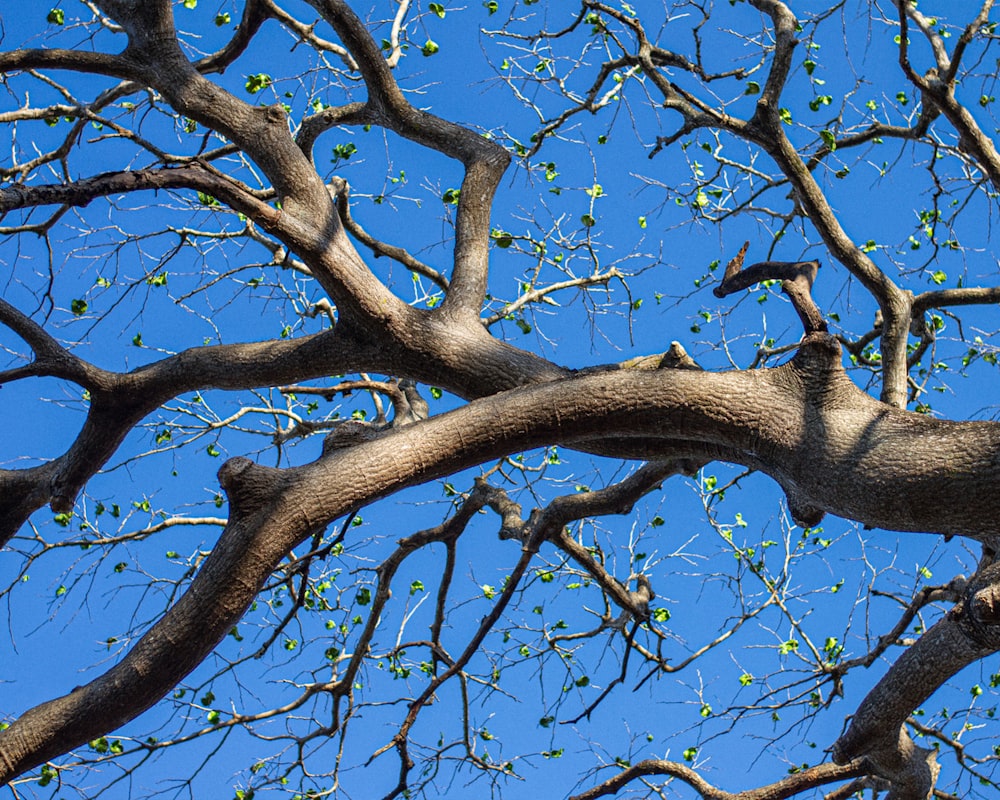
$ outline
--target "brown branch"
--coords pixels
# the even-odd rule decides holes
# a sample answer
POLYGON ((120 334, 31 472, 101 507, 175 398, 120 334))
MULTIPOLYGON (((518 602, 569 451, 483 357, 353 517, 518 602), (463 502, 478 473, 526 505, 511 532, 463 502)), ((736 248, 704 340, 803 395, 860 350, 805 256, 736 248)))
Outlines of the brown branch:
POLYGON ((758 262, 743 270, 742 263, 750 242, 746 242, 738 254, 728 264, 722 281, 713 291, 716 297, 722 298, 766 280, 782 280, 782 290, 789 298, 803 325, 805 335, 827 332, 827 325, 811 294, 811 290, 819 267, 819 261, 799 262, 758 262))
POLYGON ((967 582, 963 600, 904 652, 861 703, 848 729, 833 746, 833 759, 840 764, 861 757, 868 758, 874 772, 892 783, 900 798, 924 798, 933 788, 939 768, 934 751, 916 747, 905 728, 906 720, 932 693, 963 668, 1000 650, 1000 565, 993 564, 982 569, 967 582))
POLYGON ((626 768, 618 775, 580 794, 572 796, 571 800, 593 800, 597 798, 615 794, 631 782, 644 777, 660 775, 681 780, 692 788, 705 800, 783 800, 830 783, 866 775, 864 763, 860 760, 844 765, 826 763, 805 769, 774 783, 759 788, 733 793, 720 789, 706 781, 698 772, 682 763, 661 759, 648 759, 626 768))
POLYGON ((266 228, 272 228, 280 219, 280 212, 256 197, 252 191, 238 182, 224 177, 199 161, 179 166, 104 173, 64 184, 23 185, 19 184, 0 189, 0 216, 13 210, 48 205, 86 206, 97 198, 122 193, 166 189, 193 189, 220 198, 234 209, 252 218, 266 228))
MULTIPOLYGON (((0 470, 0 544, 12 537, 32 512, 49 502, 59 511, 69 510, 85 483, 107 462, 131 427, 166 401, 182 393, 214 387, 231 389, 278 385, 292 379, 316 377, 360 366, 353 358, 373 363, 357 349, 364 346, 352 340, 343 328, 299 339, 194 348, 127 373, 106 372, 76 358, 76 366, 52 368, 47 355, 38 369, 77 381, 91 390, 91 399, 85 423, 68 451, 42 466, 26 470, 0 470)), ((38 326, 23 318, 19 324, 36 341, 44 343, 47 333, 27 330, 38 326)), ((10 317, 11 307, 3 302, 0 313, 10 317)))
POLYGON ((915 296, 913 302, 913 314, 915 318, 933 308, 940 308, 953 306, 984 305, 1000 303, 1000 287, 970 287, 962 288, 928 291, 915 296))
POLYGON ((793 52, 798 43, 796 33, 798 22, 789 7, 779 0, 750 0, 750 4, 771 18, 774 29, 774 44, 770 69, 758 103, 755 119, 765 115, 777 119, 779 101, 789 75, 793 61, 793 52))
POLYGON ((247 0, 244 6, 242 17, 232 38, 218 51, 202 58, 194 63, 194 67, 203 74, 221 73, 244 53, 263 24, 273 13, 273 7, 269 0, 247 0))
POLYGON ((11 330, 28 344, 35 356, 31 364, 0 371, 0 385, 28 376, 42 376, 61 377, 88 388, 97 388, 101 380, 109 374, 75 356, 62 346, 39 325, 0 297, 0 322, 11 330))
POLYGON ((352 216, 350 210, 350 188, 348 183, 341 179, 334 179, 331 185, 331 192, 335 195, 339 216, 346 230, 359 241, 371 250, 376 257, 387 256, 412 271, 429 279, 446 291, 449 289, 450 283, 446 276, 413 256, 403 248, 381 242, 369 234, 352 216))
POLYGON ((943 73, 937 66, 922 76, 917 74, 909 62, 907 36, 909 14, 906 10, 908 3, 899 3, 900 39, 899 63, 906 77, 938 108, 959 134, 959 148, 976 161, 989 178, 995 189, 1000 187, 1000 156, 992 139, 984 133, 969 111, 955 96, 957 72, 965 48, 975 33, 988 19, 994 0, 985 0, 975 19, 965 30, 956 45, 950 64, 943 73))
POLYGON ((127 57, 86 51, 53 48, 49 49, 22 49, 0 52, 0 72, 9 72, 33 69, 59 69, 105 75, 133 81, 142 81, 141 72, 136 63, 127 57))
POLYGON ((412 107, 406 100, 394 79, 388 65, 362 22, 344 0, 309 0, 334 28, 357 62, 369 92, 368 107, 379 123, 402 136, 460 161, 465 167, 456 217, 454 259, 450 289, 440 310, 447 315, 452 310, 468 321, 477 320, 486 292, 488 270, 490 217, 493 198, 500 179, 509 164, 510 156, 503 148, 468 129, 412 107))
MULTIPOLYGON (((963 534, 990 540, 982 521, 1000 518, 1000 495, 975 489, 1000 481, 1000 426, 988 422, 953 423, 887 408, 856 388, 842 371, 839 348, 828 338, 816 334, 783 366, 766 371, 713 373, 682 369, 618 370, 547 382, 495 395, 328 455, 311 464, 287 470, 267 469, 238 458, 225 463, 219 478, 230 499, 229 524, 185 595, 113 669, 80 689, 29 711, 0 734, 0 780, 5 780, 122 724, 155 702, 209 653, 228 631, 287 552, 329 522, 375 499, 513 452, 557 442, 569 443, 626 434, 644 451, 661 436, 675 449, 680 436, 695 453, 722 447, 733 459, 767 471, 798 501, 874 525, 896 529, 963 534), (947 479, 934 465, 944 458, 949 463, 947 479), (966 501, 973 492, 979 498, 974 508, 966 501)), ((946 664, 966 663, 992 649, 972 646, 956 632, 941 644, 952 656, 946 664)), ((527 558, 535 550, 539 526, 525 545, 527 558)), ((976 592, 970 601, 985 603, 987 596, 976 592)))

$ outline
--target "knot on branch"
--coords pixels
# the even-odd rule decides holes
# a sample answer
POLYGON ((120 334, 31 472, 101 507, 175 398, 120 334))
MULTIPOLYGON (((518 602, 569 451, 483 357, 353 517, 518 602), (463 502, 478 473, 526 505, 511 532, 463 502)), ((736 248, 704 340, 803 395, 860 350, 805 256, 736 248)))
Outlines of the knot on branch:
POLYGON ((783 292, 787 295, 803 325, 805 335, 826 332, 828 327, 811 295, 811 289, 819 268, 819 261, 784 262, 774 261, 758 262, 744 269, 743 262, 750 243, 746 241, 740 251, 727 265, 722 282, 714 290, 715 297, 722 298, 761 282, 769 280, 780 280, 783 292))
POLYGON ((272 124, 285 123, 287 119, 287 113, 283 107, 279 104, 268 105, 264 110, 264 115, 267 122, 272 124))
POLYGON ((235 457, 226 461, 217 472, 217 478, 229 501, 231 519, 235 519, 257 510, 271 502, 274 496, 276 483, 280 480, 281 471, 259 465, 244 457, 235 457))
POLYGON ((656 596, 653 590, 649 579, 647 575, 640 573, 630 577, 635 579, 636 583, 636 590, 628 592, 629 599, 633 602, 630 610, 634 618, 638 621, 646 621, 649 617, 649 605, 656 596))
POLYGON ((677 341, 672 341, 670 347, 663 356, 657 368, 664 369, 673 369, 702 370, 703 368, 689 355, 681 344, 677 341))
POLYGON ((991 651, 1000 649, 1000 564, 995 563, 979 571, 966 585, 963 602, 953 609, 952 615, 958 619, 963 633, 980 646, 991 651))

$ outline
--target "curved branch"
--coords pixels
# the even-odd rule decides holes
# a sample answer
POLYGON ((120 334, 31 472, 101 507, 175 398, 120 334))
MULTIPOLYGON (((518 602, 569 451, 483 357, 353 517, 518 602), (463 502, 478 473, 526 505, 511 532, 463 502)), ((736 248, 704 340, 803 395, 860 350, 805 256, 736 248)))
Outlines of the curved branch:
POLYGON ((765 280, 782 280, 782 291, 787 294, 803 325, 806 335, 826 332, 827 325, 810 292, 819 268, 819 261, 801 262, 758 262, 743 270, 742 262, 750 242, 746 242, 740 252, 728 263, 722 282, 712 291, 716 297, 722 298, 765 280))
POLYGON ((689 785, 705 800, 783 800, 830 783, 866 775, 866 768, 862 760, 843 765, 826 763, 805 769, 772 784, 735 793, 722 790, 707 782, 698 772, 682 763, 661 759, 648 759, 628 767, 618 775, 580 794, 572 796, 571 800, 593 800, 597 798, 615 794, 629 783, 642 777, 660 775, 678 779, 689 785))
MULTIPOLYGON (((80 689, 30 710, 0 734, 0 782, 117 727, 151 705, 208 655, 252 601, 261 585, 289 550, 333 520, 375 499, 512 452, 556 442, 593 441, 595 437, 634 436, 647 449, 661 438, 672 443, 667 457, 708 457, 719 448, 774 477, 787 492, 792 510, 828 511, 875 526, 966 535, 996 544, 1000 531, 983 529, 983 520, 1000 520, 1000 495, 988 488, 1000 481, 1000 424, 979 422, 953 423, 893 409, 870 398, 849 382, 840 364, 840 350, 829 336, 809 336, 793 360, 778 369, 711 374, 687 369, 622 370, 588 375, 526 387, 473 402, 464 407, 332 452, 312 464, 282 471, 258 466, 240 457, 224 464, 219 478, 230 499, 229 523, 188 591, 113 669, 80 689), (691 449, 678 454, 678 441, 691 449), (944 476, 937 463, 949 464, 944 476)), ((957 653, 962 649, 952 626, 948 646, 957 653)))
POLYGON ((352 216, 350 210, 350 187, 346 180, 336 179, 331 186, 331 191, 335 194, 338 212, 346 230, 356 239, 361 242, 373 252, 376 258, 384 255, 396 261, 408 269, 429 279, 446 291, 449 289, 450 283, 444 275, 415 257, 403 248, 381 242, 369 234, 352 216))
POLYGON ((36 357, 30 364, 0 372, 0 385, 28 376, 46 376, 66 378, 88 388, 96 388, 101 377, 110 374, 91 365, 75 356, 62 346, 39 325, 0 297, 0 323, 6 326, 27 343, 36 357))
POLYGON ((196 69, 203 73, 221 73, 232 63, 243 54, 264 22, 273 15, 273 5, 267 0, 247 0, 244 6, 242 17, 236 29, 234 36, 217 52, 199 59, 194 65, 196 69))
POLYGON ((954 306, 983 305, 1000 303, 1000 287, 970 287, 962 288, 926 291, 913 298, 913 314, 915 318, 933 308, 940 308, 954 306))
POLYGON ((477 319, 486 293, 488 271, 490 216, 493 198, 501 177, 509 164, 510 156, 503 148, 472 131, 429 113, 417 110, 406 101, 378 47, 361 21, 344 0, 309 0, 335 29, 357 62, 369 92, 368 107, 380 124, 413 141, 436 150, 461 162, 465 168, 456 217, 454 264, 449 291, 440 309, 445 314, 454 313, 467 320, 477 319))
POLYGON ((875 772, 893 783, 901 798, 924 798, 934 786, 938 768, 934 751, 916 747, 906 730, 905 723, 911 713, 945 682, 963 668, 1000 650, 1000 564, 993 564, 981 570, 967 582, 963 599, 900 657, 861 703, 848 729, 833 746, 833 759, 841 764, 863 756, 870 761, 875 772))

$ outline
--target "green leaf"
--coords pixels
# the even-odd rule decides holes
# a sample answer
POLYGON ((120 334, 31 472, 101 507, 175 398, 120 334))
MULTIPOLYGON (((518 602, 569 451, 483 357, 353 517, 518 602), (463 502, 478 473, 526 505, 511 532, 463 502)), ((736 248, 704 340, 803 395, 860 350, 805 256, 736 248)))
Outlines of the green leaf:
POLYGON ((653 620, 659 623, 665 623, 671 619, 671 615, 668 609, 660 607, 654 610, 653 615, 653 620))
POLYGON ((336 164, 342 161, 348 160, 351 156, 357 152, 357 146, 352 142, 336 144, 333 148, 333 157, 332 162, 336 164))
POLYGON ((832 96, 828 95, 822 95, 816 97, 809 102, 809 108, 816 113, 822 106, 829 106, 832 102, 832 96))
POLYGON ((86 300, 82 299, 73 299, 70 306, 72 312, 75 316, 79 316, 83 314, 87 311, 88 307, 86 300))
POLYGON ((63 9, 53 8, 48 12, 47 19, 48 23, 60 26, 64 24, 65 18, 63 9))
POLYGON ((497 0, 489 0, 483 3, 484 6, 488 11, 490 15, 497 13, 499 7, 497 0))
POLYGON ((740 676, 739 681, 742 686, 749 686, 753 681, 753 677, 750 673, 745 673, 740 676))
POLYGON ((931 274, 931 279, 935 284, 940 285, 944 283, 947 279, 947 275, 944 271, 938 270, 931 274))
POLYGON ((592 227, 596 224, 596 220, 590 213, 584 213, 580 218, 581 223, 588 228, 592 227))
POLYGON ((197 5, 197 0, 183 0, 183 7, 190 10, 194 9, 197 5))
POLYGON ((47 764, 41 766, 40 778, 37 782, 39 786, 44 787, 48 785, 57 776, 57 772, 54 768, 47 764))
POLYGON ((748 81, 745 90, 744 95, 756 95, 761 92, 761 88, 759 83, 755 81, 748 81))
POLYGON ((828 150, 832 151, 836 150, 836 137, 830 130, 824 129, 819 133, 828 150))
POLYGON ((271 76, 265 73, 250 74, 246 80, 245 87, 248 93, 255 94, 270 86, 273 82, 271 76))
POLYGON ((221 27, 227 25, 231 22, 231 15, 227 12, 222 12, 217 14, 214 20, 215 26, 221 27))
POLYGON ((690 747, 685 749, 682 754, 685 761, 692 762, 696 756, 698 751, 697 747, 690 747))
POLYGON ((439 18, 444 19, 446 12, 444 6, 440 3, 433 2, 428 5, 429 10, 433 13, 439 18))
POLYGON ((222 454, 217 448, 214 443, 208 446, 206 450, 207 454, 212 457, 217 457, 222 454))
POLYGON ((429 38, 421 48, 421 52, 424 57, 430 57, 437 53, 440 49, 438 44, 429 38))
POLYGON ((507 232, 499 230, 494 230, 491 234, 497 247, 504 249, 509 248, 513 242, 513 235, 507 232))

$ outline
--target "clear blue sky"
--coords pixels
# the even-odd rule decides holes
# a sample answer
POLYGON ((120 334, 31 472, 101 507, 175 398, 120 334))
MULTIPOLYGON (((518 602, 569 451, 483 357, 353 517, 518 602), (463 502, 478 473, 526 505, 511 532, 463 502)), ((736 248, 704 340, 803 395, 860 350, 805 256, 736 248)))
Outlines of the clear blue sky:
MULTIPOLYGON (((580 216, 593 214, 593 257, 633 274, 628 286, 554 297, 565 309, 540 308, 501 332, 514 343, 575 367, 663 351, 677 339, 709 370, 748 365, 760 341, 796 342, 799 325, 781 295, 760 290, 719 302, 711 293, 715 260, 724 263, 749 239, 751 261, 765 259, 779 223, 739 217, 715 224, 689 198, 712 168, 714 143, 704 135, 647 159, 654 136, 672 132, 675 118, 650 112, 633 86, 616 108, 579 119, 529 163, 511 166, 496 203, 495 227, 519 237, 561 230, 565 244, 584 241, 580 216)), ((817 763, 882 667, 852 676, 837 707, 797 726, 798 712, 763 713, 726 735, 740 706, 758 700, 762 686, 739 679, 777 673, 773 685, 797 680, 798 655, 780 644, 802 638, 775 609, 764 610, 724 644, 684 671, 641 682, 649 668, 636 666, 588 721, 568 725, 617 674, 621 644, 598 636, 576 651, 573 664, 549 654, 540 681, 536 661, 517 658, 518 648, 539 646, 538 628, 587 631, 602 601, 566 573, 549 582, 538 576, 505 623, 475 667, 489 673, 491 657, 505 665, 502 686, 512 697, 473 695, 473 724, 491 734, 476 743, 497 761, 530 750, 550 752, 518 763, 509 796, 562 796, 596 781, 575 782, 595 761, 663 756, 679 760, 692 747, 709 780, 732 791, 779 779, 791 764, 817 763)), ((678 663, 730 627, 741 606, 734 579, 743 578, 746 606, 760 606, 765 590, 719 535, 731 530, 736 546, 764 553, 773 576, 794 563, 788 590, 793 613, 820 648, 832 638, 861 653, 866 617, 880 634, 899 611, 893 601, 870 597, 871 585, 912 587, 973 569, 975 555, 937 538, 864 530, 832 517, 807 539, 789 523, 778 489, 761 475, 744 479, 713 507, 718 529, 707 522, 700 492, 738 473, 714 464, 695 480, 674 479, 629 516, 602 520, 584 530, 608 546, 621 579, 643 564, 669 620, 671 660, 678 663)), ((187 250, 161 266, 177 238, 150 234, 167 226, 219 226, 212 211, 138 195, 114 201, 130 211, 118 220, 101 200, 70 216, 52 237, 55 288, 47 298, 49 257, 41 241, 0 242, 3 295, 100 366, 124 370, 202 343, 255 340, 318 331, 323 321, 297 316, 298 277, 270 266, 261 248, 187 250), (206 272, 262 263, 238 277, 262 281, 235 291, 230 282, 188 297, 206 272), (74 315, 71 303, 83 297, 90 310, 74 315), (118 223, 134 237, 124 245, 118 223), (166 270, 165 286, 150 280, 166 270)), ((0 663, 0 720, 93 677, 120 653, 128 630, 142 631, 168 603, 170 588, 215 540, 217 527, 175 528, 106 553, 74 547, 48 554, 23 571, 26 555, 40 549, 27 529, 0 558, 0 584, 7 625, 0 663)), ((319 436, 276 453, 266 436, 251 431, 201 435, 181 450, 156 439, 165 430, 181 431, 193 408, 186 396, 132 433, 104 473, 93 480, 65 531, 43 510, 32 520, 47 541, 75 533, 83 520, 105 533, 133 531, 158 519, 157 513, 222 516, 214 474, 226 456, 248 455, 270 465, 302 463, 319 455, 319 436), (96 514, 98 505, 121 508, 122 520, 96 514)), ((971 194, 961 250, 929 263, 908 237, 921 237, 919 214, 933 200, 926 150, 887 144, 842 154, 822 180, 845 227, 856 242, 875 241, 877 262, 915 292, 941 285, 995 283, 996 263, 988 242, 989 200, 971 194)), ((444 195, 462 180, 458 166, 379 131, 337 130, 319 140, 316 163, 352 182, 355 215, 373 234, 409 248, 432 266, 446 267, 451 246, 444 195), (347 161, 333 162, 348 144, 356 148, 347 161)), ((475 2, 411 24, 410 38, 441 48, 430 58, 411 47, 398 72, 412 103, 492 135, 526 141, 538 123, 499 77, 502 60, 527 57, 478 33, 502 23, 475 2)), ((860 19, 868 4, 851 0, 800 59, 815 59, 813 78, 799 65, 786 96, 795 139, 805 145, 816 135, 795 123, 836 118, 845 91, 859 109, 869 100, 891 109, 903 91, 911 114, 917 102, 896 65, 892 29, 860 19)), ((264 606, 283 599, 266 592, 232 638, 186 682, 200 699, 210 689, 216 697, 186 727, 193 731, 213 708, 251 713, 296 696, 293 683, 321 670, 331 639, 321 614, 292 625, 264 659, 248 664, 239 687, 229 678, 210 681, 225 661, 258 647, 281 610, 264 606)), ((60 453, 78 429, 84 408, 78 387, 39 379, 2 387, 0 465, 19 466, 60 453)), ((373 579, 369 571, 400 537, 441 521, 449 501, 441 485, 402 494, 362 513, 363 524, 351 530, 335 586, 373 579)), ((276 82, 254 98, 287 103, 299 119, 311 101, 341 102, 316 74, 297 77, 307 55, 272 24, 220 81, 245 99, 247 76, 266 71, 276 82)), ((513 545, 496 541, 494 518, 483 518, 462 540, 453 645, 490 607, 482 586, 500 586, 517 557, 513 545)), ((868 329, 876 306, 826 254, 792 226, 773 252, 776 259, 820 258, 817 300, 854 335, 868 329)), ((421 555, 401 574, 379 647, 426 636, 442 554, 421 555), (406 596, 415 579, 427 588, 406 596)), ((952 418, 993 417, 997 367, 978 361, 931 397, 934 412, 952 418)), ((50 41, 43 6, 3 2, 3 46, 88 45, 72 21, 84 8, 62 2, 69 25, 50 41)), ((262 744, 237 734, 193 783, 193 796, 231 796, 250 764, 268 755, 262 744)), ((148 796, 202 760, 219 741, 209 736, 165 754, 149 772, 112 788, 105 797, 148 796)), ((542 496, 602 485, 625 473, 617 464, 562 450, 542 496)), ((405 706, 367 706, 351 724, 346 760, 359 765, 391 736, 405 706)), ((72 178, 145 163, 94 127, 68 166, 72 178)), ((963 314, 965 342, 949 318, 936 357, 957 367, 971 347, 989 352, 995 308, 963 314)), ((510 300, 535 263, 516 247, 493 249, 491 292, 510 300)), ((458 735, 453 685, 422 716, 416 736, 430 743, 458 735)), ((369 797, 396 780, 392 753, 342 779, 351 797, 369 797)), ((229 33, 210 24, 220 7, 203 1, 192 11, 177 5, 178 26, 205 36, 197 46, 208 52, 229 33)), ((167 735, 185 709, 164 704, 114 735, 167 735)), ((358 697, 365 702, 395 700, 404 684, 372 668, 358 697)), ((968 706, 970 684, 986 685, 991 664, 958 679, 956 695, 934 700, 928 711, 968 706)), ((705 33, 708 57, 720 70, 743 54, 713 24, 705 33)), ((525 6, 534 17, 520 29, 564 26, 571 3, 525 6)), ((204 414, 221 418, 261 398, 205 392, 204 414)), ((15 145, 49 147, 68 127, 21 124, 15 145)), ((484 797, 489 788, 466 771, 439 788, 450 798, 484 797)), ((719 4, 724 25, 757 33, 757 13, 744 4, 719 4)), ((406 269, 369 259, 404 297, 422 297, 406 269)), ((196 149, 201 138, 170 133, 165 120, 146 124, 174 148, 196 149)), ((755 100, 730 81, 718 90, 745 114, 755 100)), ((682 18, 660 31, 665 46, 688 47, 682 18)), ((565 246, 564 266, 586 274, 590 251, 565 246)), ((82 98, 93 95, 94 78, 60 75, 82 98)), ((765 194, 761 204, 787 211, 786 188, 765 194)), ((23 84, 12 82, 0 112, 22 103, 23 84)), ((358 395, 339 406, 341 415, 372 406, 358 395)), ((565 106, 540 91, 533 96, 549 114, 565 106)), ((971 3, 938 4, 963 21, 971 3)), ((248 415, 245 426, 266 433, 264 415, 248 415)), ((24 350, 11 334, 0 330, 0 346, 24 350)), ((449 480, 460 491, 471 486, 471 473, 449 480)), ((657 3, 641 2, 639 14, 662 14, 657 3)), ((336 740, 318 758, 326 766, 335 756, 336 740)), ((439 414, 455 402, 446 396, 431 406, 439 414)), ((740 145, 722 139, 726 152, 742 157, 740 145)), ((515 483, 518 499, 530 505, 532 496, 515 483)), ((396 4, 382 3, 375 15, 389 15, 396 4)), ((962 87, 973 99, 989 87, 962 87)), ((977 706, 996 702, 990 688, 977 706)), ((354 606, 336 624, 365 611, 354 606)), ((942 163, 945 182, 958 172, 942 163)), ((116 773, 108 766, 95 786, 116 773)))

